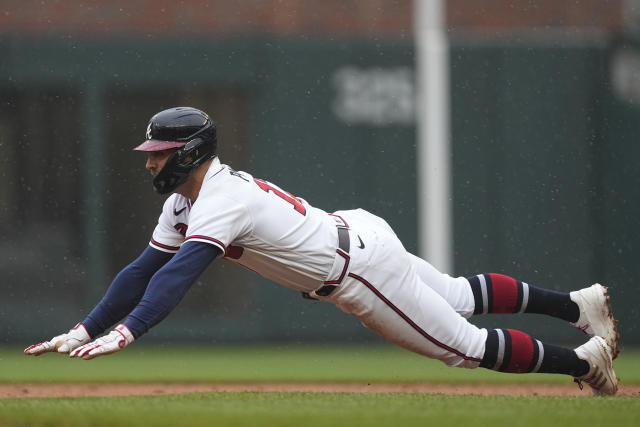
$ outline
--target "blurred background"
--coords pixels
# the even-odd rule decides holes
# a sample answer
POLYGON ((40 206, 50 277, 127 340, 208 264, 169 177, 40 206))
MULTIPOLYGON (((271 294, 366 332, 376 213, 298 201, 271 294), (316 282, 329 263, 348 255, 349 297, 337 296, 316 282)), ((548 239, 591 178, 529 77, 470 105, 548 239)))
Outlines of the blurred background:
MULTIPOLYGON (((418 252, 419 208, 417 141, 415 6, 411 0, 360 0, 326 1, 289 0, 189 1, 143 0, 0 0, 0 343, 28 344, 61 333, 83 319, 103 295, 112 277, 146 247, 165 199, 153 192, 142 154, 130 150, 143 140, 148 120, 158 110, 185 104, 208 111, 218 123, 221 161, 271 181, 327 211, 361 207, 386 218, 411 252, 418 252)), ((452 275, 468 276, 484 272, 506 273, 534 285, 567 291, 599 282, 610 285, 624 345, 640 345, 638 298, 639 263, 635 258, 640 242, 640 143, 640 0, 471 0, 443 1, 449 84, 452 275)), ((145 337, 146 342, 176 343, 180 340, 202 343, 309 341, 346 342, 379 340, 376 336, 328 304, 303 300, 300 295, 219 260, 204 274, 175 311, 145 337)), ((477 325, 519 328, 556 343, 580 343, 585 337, 562 322, 535 315, 477 317, 477 325)))

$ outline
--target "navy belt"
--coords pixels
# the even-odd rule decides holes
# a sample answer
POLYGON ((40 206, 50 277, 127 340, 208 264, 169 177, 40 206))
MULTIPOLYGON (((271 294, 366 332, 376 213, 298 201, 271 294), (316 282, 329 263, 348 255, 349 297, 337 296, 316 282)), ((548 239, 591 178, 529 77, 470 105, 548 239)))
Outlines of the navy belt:
MULTIPOLYGON (((342 251, 345 254, 337 253, 345 258, 345 267, 340 278, 336 281, 332 281, 328 284, 326 284, 315 291, 316 295, 324 297, 328 296, 336 289, 343 278, 349 262, 350 240, 349 229, 342 227, 337 227, 338 239, 338 249, 342 251)), ((302 292, 303 298, 316 300, 308 292, 302 292)))
POLYGON ((350 250, 350 241, 349 230, 346 228, 339 227, 337 230, 338 234, 338 248, 342 250, 344 252, 348 254, 350 250))

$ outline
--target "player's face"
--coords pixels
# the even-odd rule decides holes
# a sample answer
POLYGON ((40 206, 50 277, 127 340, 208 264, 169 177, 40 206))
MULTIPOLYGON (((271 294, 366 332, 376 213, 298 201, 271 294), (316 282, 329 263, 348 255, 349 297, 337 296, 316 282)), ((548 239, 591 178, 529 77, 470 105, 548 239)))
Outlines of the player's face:
POLYGON ((174 148, 170 150, 153 151, 146 153, 148 154, 146 163, 145 168, 155 177, 160 171, 164 166, 168 159, 175 150, 174 148))

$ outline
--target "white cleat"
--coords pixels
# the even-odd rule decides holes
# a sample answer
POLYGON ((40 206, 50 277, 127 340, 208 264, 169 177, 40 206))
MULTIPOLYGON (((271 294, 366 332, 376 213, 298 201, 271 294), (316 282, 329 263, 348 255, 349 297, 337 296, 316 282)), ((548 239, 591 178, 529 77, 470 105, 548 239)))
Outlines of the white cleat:
POLYGON ((617 320, 614 319, 610 303, 610 299, 606 287, 599 284, 595 284, 587 288, 582 289, 578 291, 570 292, 570 299, 578 305, 580 312, 580 316, 577 322, 571 324, 591 337, 598 336, 603 337, 612 351, 612 359, 618 358, 619 350, 618 342, 619 336, 617 329, 617 320))
POLYGON ((577 356, 581 359, 587 361, 590 367, 588 373, 580 377, 577 377, 573 380, 578 383, 582 390, 582 381, 586 382, 593 389, 593 394, 597 396, 606 395, 615 395, 618 389, 618 379, 613 369, 612 351, 603 338, 598 336, 594 336, 586 343, 574 350, 577 356))

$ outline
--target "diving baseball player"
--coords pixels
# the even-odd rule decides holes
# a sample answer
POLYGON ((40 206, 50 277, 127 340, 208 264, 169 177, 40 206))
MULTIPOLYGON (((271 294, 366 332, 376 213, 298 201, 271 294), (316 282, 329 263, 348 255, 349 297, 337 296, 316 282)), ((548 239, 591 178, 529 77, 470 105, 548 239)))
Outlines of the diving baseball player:
POLYGON ((154 175, 153 185, 159 194, 169 194, 147 248, 115 277, 103 298, 82 322, 66 333, 25 349, 25 354, 34 355, 55 351, 86 359, 116 352, 131 344, 171 312, 205 268, 219 256, 314 299, 333 303, 341 310, 357 317, 364 325, 399 346, 453 366, 469 368, 481 367, 510 373, 560 373, 588 383, 596 394, 615 395, 618 382, 612 364, 618 353, 618 336, 606 288, 598 284, 567 294, 537 287, 501 274, 481 274, 467 278, 444 275, 427 262, 407 252, 386 221, 362 209, 325 212, 272 183, 222 164, 216 155, 217 141, 215 124, 206 113, 188 106, 159 111, 149 122, 145 141, 134 149, 147 153, 146 168, 154 175), (549 344, 516 329, 480 329, 467 320, 473 315, 488 313, 540 313, 566 320, 592 338, 574 350, 549 344), (124 318, 108 335, 99 336, 124 318))

